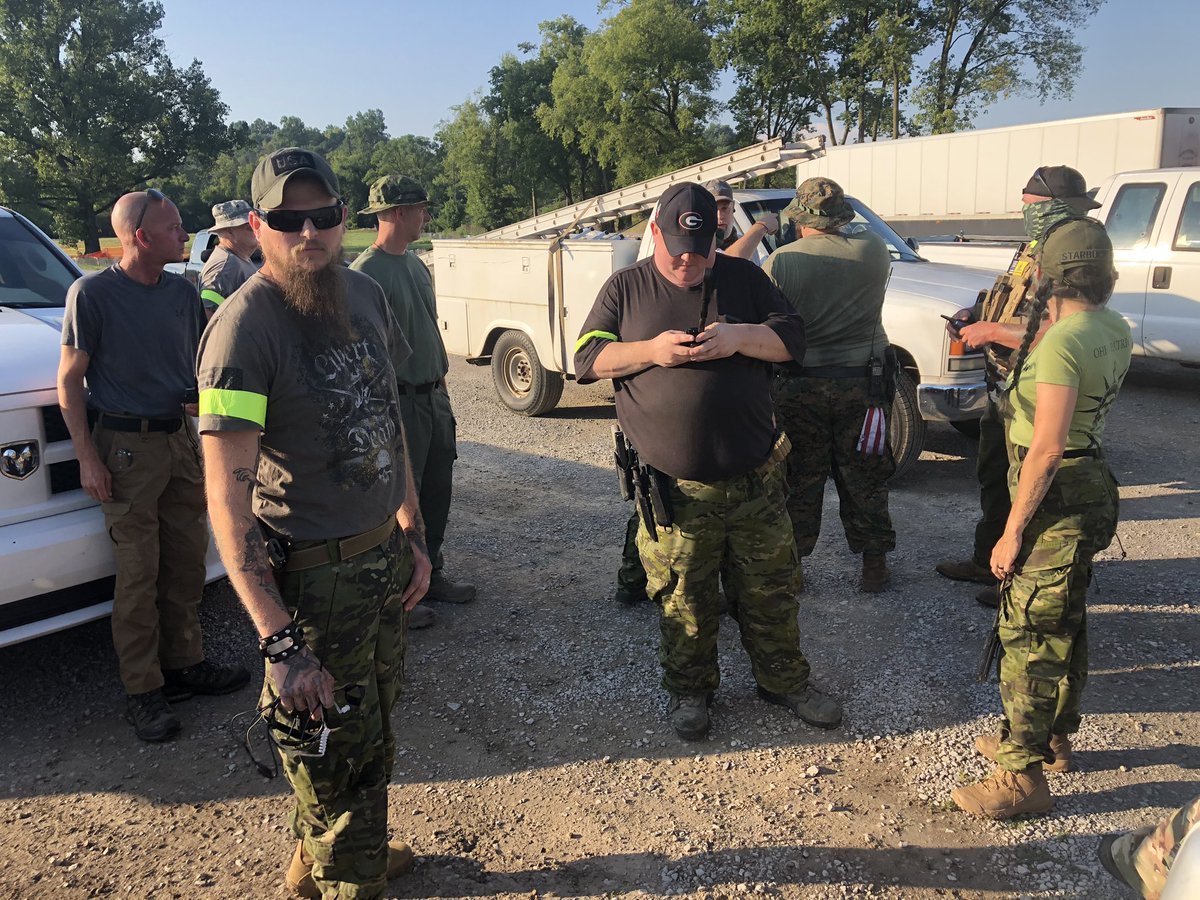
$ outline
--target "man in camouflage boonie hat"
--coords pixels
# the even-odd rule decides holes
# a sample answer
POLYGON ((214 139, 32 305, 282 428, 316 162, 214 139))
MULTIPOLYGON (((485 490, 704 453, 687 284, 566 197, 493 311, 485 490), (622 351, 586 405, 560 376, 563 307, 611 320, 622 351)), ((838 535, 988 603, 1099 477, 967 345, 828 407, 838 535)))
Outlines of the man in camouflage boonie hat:
MULTIPOLYGON (((369 188, 369 204, 360 214, 375 214, 378 219, 378 235, 373 245, 356 258, 350 268, 370 276, 382 287, 394 315, 413 348, 413 355, 395 370, 401 397, 400 408, 433 571, 426 601, 466 604, 477 596, 474 584, 450 581, 444 573, 443 546, 451 504, 454 461, 457 457, 454 416, 445 380, 449 365, 440 332, 431 275, 422 260, 409 249, 431 220, 428 208, 428 196, 422 184, 409 176, 393 174, 377 179, 369 188)), ((436 614, 424 604, 410 611, 409 628, 432 626, 436 614)))
POLYGON ((784 209, 783 215, 792 220, 797 228, 806 227, 825 230, 838 228, 853 220, 855 213, 853 209, 846 201, 843 189, 833 180, 823 177, 814 177, 806 180, 799 185, 795 199, 784 209))
POLYGON ((252 205, 245 200, 235 199, 216 204, 212 208, 214 223, 208 231, 219 239, 218 245, 210 250, 199 277, 198 285, 202 302, 209 316, 251 276, 258 271, 260 264, 252 259, 260 246, 248 221, 252 205))
POLYGON ((375 180, 370 186, 367 207, 359 211, 360 215, 376 214, 396 207, 428 204, 428 196, 423 186, 413 178, 403 175, 388 175, 375 180))

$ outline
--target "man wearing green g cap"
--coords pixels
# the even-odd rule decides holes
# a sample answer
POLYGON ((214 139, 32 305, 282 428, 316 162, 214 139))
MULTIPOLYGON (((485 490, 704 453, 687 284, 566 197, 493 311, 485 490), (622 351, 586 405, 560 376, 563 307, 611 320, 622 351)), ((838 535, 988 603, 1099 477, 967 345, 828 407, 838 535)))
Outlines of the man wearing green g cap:
MULTIPOLYGON (((426 601, 464 604, 476 598, 475 585, 449 581, 443 573, 442 549, 451 503, 454 461, 456 457, 455 421, 445 381, 449 361, 439 332, 432 280, 424 263, 408 248, 431 220, 427 192, 415 179, 402 175, 381 176, 370 187, 368 205, 359 215, 377 215, 378 239, 351 264, 351 268, 370 276, 383 288, 396 319, 413 348, 412 356, 396 369, 403 421, 433 569, 426 601)), ((433 623, 431 614, 428 621, 409 625, 414 628, 433 623)))
POLYGON ((776 367, 775 404, 780 425, 794 440, 788 460, 789 506, 798 551, 802 557, 812 554, 819 534, 825 482, 832 476, 839 495, 841 519, 851 551, 862 556, 861 590, 880 593, 890 582, 885 556, 896 544, 889 513, 886 481, 894 471, 894 460, 887 444, 883 412, 892 402, 882 365, 889 343, 880 317, 891 264, 887 244, 870 231, 844 235, 841 230, 855 215, 840 186, 826 177, 809 178, 798 187, 796 199, 783 211, 796 225, 800 239, 773 252, 763 268, 804 319, 809 345, 802 365, 789 362, 776 367))

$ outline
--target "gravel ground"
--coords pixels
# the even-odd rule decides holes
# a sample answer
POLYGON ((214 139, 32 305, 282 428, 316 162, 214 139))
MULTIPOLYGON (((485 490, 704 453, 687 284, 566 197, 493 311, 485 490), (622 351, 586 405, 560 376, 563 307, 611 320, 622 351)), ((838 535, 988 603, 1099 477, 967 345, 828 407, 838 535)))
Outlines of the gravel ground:
MULTIPOLYGON (((394 834, 411 841, 421 858, 413 874, 391 886, 394 897, 562 896, 1009 897, 1121 898, 1093 855, 1097 835, 1151 822, 1194 794, 1200 753, 1197 558, 1199 554, 1200 372, 1163 364, 1137 363, 1110 422, 1111 461, 1122 486, 1121 543, 1105 553, 1091 601, 1091 672, 1078 748, 1082 772, 1051 778, 1057 808, 1042 819, 995 825, 959 814, 948 802, 951 788, 989 772, 970 742, 997 722, 997 687, 972 681, 989 614, 972 601, 973 589, 935 576, 936 560, 966 551, 976 509, 972 445, 948 427, 932 427, 923 461, 893 489, 893 512, 900 534, 892 591, 872 596, 856 591, 856 562, 844 547, 830 490, 825 535, 809 563, 799 622, 817 682, 845 705, 845 726, 821 733, 758 699, 732 622, 721 623, 722 677, 710 739, 684 746, 664 722, 653 608, 617 609, 610 601, 625 517, 608 460, 611 390, 568 385, 561 408, 539 420, 518 419, 496 406, 488 371, 455 360, 450 379, 459 419, 460 455, 448 556, 453 576, 479 584, 480 600, 465 607, 439 607, 436 627, 411 635, 406 692, 394 716, 400 746, 389 805, 394 834)), ((11 710, 0 752, 0 825, 8 851, 0 876, 0 895, 20 897, 279 897, 292 844, 285 825, 286 783, 259 777, 238 745, 256 690, 183 704, 184 734, 164 747, 140 744, 126 723, 106 623, 101 622, 0 651, 0 670, 11 710)), ((208 589, 202 613, 211 657, 255 664, 252 630, 223 581, 208 589)))

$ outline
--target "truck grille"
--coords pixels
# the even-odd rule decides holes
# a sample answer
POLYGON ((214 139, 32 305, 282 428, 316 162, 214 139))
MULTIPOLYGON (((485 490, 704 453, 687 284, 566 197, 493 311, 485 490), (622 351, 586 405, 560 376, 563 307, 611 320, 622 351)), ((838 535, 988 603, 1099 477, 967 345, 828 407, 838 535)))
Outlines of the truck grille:
POLYGON ((57 405, 43 406, 40 410, 47 444, 70 440, 70 435, 64 420, 60 407, 57 405))
POLYGON ((79 463, 74 459, 51 464, 49 468, 51 494, 58 494, 81 489, 81 480, 79 463))

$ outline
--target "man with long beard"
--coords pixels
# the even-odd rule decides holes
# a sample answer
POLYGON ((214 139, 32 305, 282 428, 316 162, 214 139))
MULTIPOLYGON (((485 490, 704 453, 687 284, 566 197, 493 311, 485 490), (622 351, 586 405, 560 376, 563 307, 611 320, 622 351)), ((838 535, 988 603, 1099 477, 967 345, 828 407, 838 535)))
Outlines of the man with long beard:
POLYGON ((379 897, 390 878, 412 867, 412 849, 387 840, 387 789, 395 751, 388 718, 400 687, 407 615, 429 588, 430 566, 401 424, 395 370, 412 352, 376 282, 341 265, 344 211, 336 177, 324 159, 309 151, 289 147, 261 159, 253 175, 251 224, 265 257, 264 267, 220 306, 201 342, 198 367, 201 423, 211 523, 231 581, 255 625, 266 669, 261 705, 295 797, 291 829, 299 840, 285 881, 300 896, 379 897))

